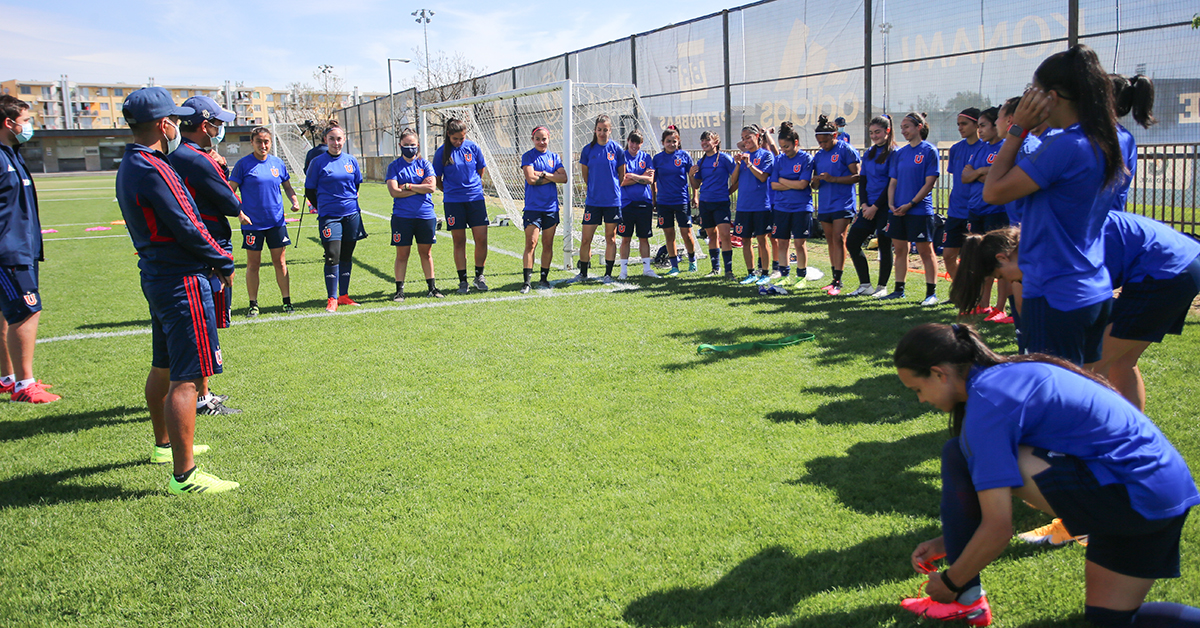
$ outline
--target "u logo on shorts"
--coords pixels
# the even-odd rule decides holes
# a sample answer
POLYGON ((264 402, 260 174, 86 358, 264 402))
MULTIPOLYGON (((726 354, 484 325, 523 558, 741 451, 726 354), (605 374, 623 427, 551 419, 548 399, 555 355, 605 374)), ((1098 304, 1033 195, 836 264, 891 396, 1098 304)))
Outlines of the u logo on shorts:
POLYGON ((325 227, 322 232, 322 235, 326 238, 330 238, 332 234, 332 231, 330 227, 325 227))
POLYGON ((31 307, 35 307, 38 303, 38 295, 33 293, 29 293, 24 295, 24 301, 31 307))
POLYGON ((448 216, 447 218, 447 222, 449 226, 454 226, 455 222, 455 216, 448 216))
POLYGON ((246 245, 249 246, 253 246, 255 242, 255 238, 256 239, 254 235, 246 235, 245 239, 246 241, 246 245))
POLYGON ((624 234, 626 230, 626 226, 624 225, 619 225, 618 230, 619 233, 624 234))
POLYGON ((402 238, 401 234, 393 234, 393 242, 398 243, 400 242, 402 238))
POLYGON ((587 221, 591 219, 591 213, 589 212, 585 212, 584 216, 584 220, 587 221))
POLYGON ((740 235, 743 231, 743 226, 741 225, 737 225, 735 229, 735 232, 740 235))
POLYGON ((660 216, 657 221, 659 227, 662 227, 664 224, 664 218, 660 216))

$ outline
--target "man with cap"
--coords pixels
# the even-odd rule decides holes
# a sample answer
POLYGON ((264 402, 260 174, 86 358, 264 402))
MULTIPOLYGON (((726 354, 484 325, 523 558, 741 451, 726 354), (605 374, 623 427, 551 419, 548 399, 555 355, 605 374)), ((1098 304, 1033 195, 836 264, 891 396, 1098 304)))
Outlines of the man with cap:
MULTIPOLYGON (((180 118, 179 129, 183 138, 179 148, 168 155, 169 162, 183 180, 185 186, 195 201, 196 207, 208 231, 225 250, 232 255, 232 232, 227 217, 238 217, 244 225, 251 222, 241 211, 240 202, 229 184, 224 166, 215 159, 209 150, 223 139, 225 124, 233 121, 237 115, 223 110, 213 99, 203 96, 195 96, 184 101, 183 107, 192 109, 194 113, 180 118)), ((216 308, 216 325, 218 329, 228 328, 232 307, 232 288, 213 276, 211 283, 214 304, 216 308)), ((206 415, 240 414, 240 410, 225 406, 226 397, 211 394, 206 378, 202 383, 197 402, 197 412, 206 415)))
POLYGON ((152 326, 152 365, 144 390, 156 439, 151 462, 173 464, 173 474, 168 487, 172 494, 225 492, 239 485, 197 470, 193 456, 208 450, 206 445, 194 445, 197 393, 203 378, 223 371, 209 277, 216 276, 225 287, 232 284, 234 262, 231 253, 221 247, 204 226, 192 197, 176 172, 167 164, 167 154, 179 147, 182 137, 176 119, 194 114, 194 109, 176 106, 168 92, 159 86, 134 90, 123 103, 123 113, 133 132, 133 143, 127 144, 116 178, 117 199, 138 256, 142 290, 150 307, 152 326))
POLYGON ((33 377, 33 357, 42 303, 38 286, 38 262, 43 260, 43 245, 36 193, 32 178, 17 148, 32 137, 34 128, 29 104, 7 94, 0 96, 0 239, 0 308, 4 312, 0 324, 0 393, 12 393, 11 401, 44 404, 61 398, 46 391, 46 386, 33 377))
POLYGON ((841 116, 835 117, 834 123, 838 131, 837 136, 837 140, 849 144, 851 139, 848 133, 843 130, 847 125, 846 119, 841 116))

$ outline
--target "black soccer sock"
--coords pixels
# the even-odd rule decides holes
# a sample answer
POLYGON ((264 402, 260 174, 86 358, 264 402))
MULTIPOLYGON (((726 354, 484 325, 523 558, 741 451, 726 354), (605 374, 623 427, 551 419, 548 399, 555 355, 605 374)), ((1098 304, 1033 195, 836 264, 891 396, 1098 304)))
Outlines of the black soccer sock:
POLYGON ((588 275, 590 264, 588 261, 578 262, 578 266, 580 271, 580 276, 586 278, 588 275))
POLYGON ((728 272, 732 272, 733 258, 733 253, 730 249, 730 251, 722 251, 721 254, 725 269, 728 272))
POLYGON ((404 281, 395 281, 396 291, 402 293, 404 289, 404 281))
POLYGON ((833 278, 833 283, 838 284, 836 285, 841 285, 843 273, 843 270, 832 270, 833 278))
POLYGON ((709 248, 709 254, 712 268, 715 272, 719 269, 720 261, 720 250, 717 248, 709 248))
POLYGON ((156 444, 155 446, 159 448, 169 449, 171 446, 170 442, 168 442, 164 444, 156 444))
POLYGON ((532 268, 523 268, 523 280, 525 284, 529 284, 531 279, 532 273, 532 268))
POLYGON ((249 307, 256 307, 259 303, 255 300, 250 300, 248 301, 249 307))
POLYGON ((905 283, 903 282, 899 281, 895 282, 895 291, 898 292, 903 293, 905 290, 905 283))
POLYGON ((467 271, 464 269, 457 271, 460 283, 465 283, 467 280, 467 271))
POLYGON ((611 276, 615 264, 615 260, 605 260, 606 269, 605 274, 607 276, 611 276))
POLYGON ((806 278, 807 274, 807 267, 797 265, 797 277, 802 278, 806 278))
POLYGON ((778 260, 773 260, 772 263, 772 271, 778 271, 780 268, 780 264, 778 260))
POLYGON ((926 297, 934 296, 936 293, 937 283, 926 283, 926 297))
POLYGON ((484 275, 485 266, 475 266, 475 277, 477 278, 484 275))
POLYGON ((287 305, 291 305, 291 298, 289 297, 283 297, 283 304, 287 305))
POLYGON ((551 269, 549 268, 540 268, 540 281, 547 282, 548 280, 548 275, 551 269))
POLYGON ((432 291, 436 289, 435 284, 435 280, 434 278, 430 278, 426 280, 427 282, 427 287, 429 291, 432 291))
POLYGON ((173 474, 176 482, 182 483, 186 481, 192 474, 196 470, 196 466, 195 466, 181 474, 173 474))

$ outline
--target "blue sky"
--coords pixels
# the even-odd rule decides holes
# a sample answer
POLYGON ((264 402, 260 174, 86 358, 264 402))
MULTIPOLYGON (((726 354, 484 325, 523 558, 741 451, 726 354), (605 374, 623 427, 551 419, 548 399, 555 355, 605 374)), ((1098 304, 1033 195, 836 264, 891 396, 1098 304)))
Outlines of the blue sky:
MULTIPOLYGON (((728 1, 590 3, 499 0, 487 3, 410 3, 375 0, 356 0, 340 3, 323 0, 290 0, 286 2, 236 2, 225 0, 182 4, 128 0, 111 3, 76 2, 16 3, 0 2, 4 17, 0 24, 4 61, 0 79, 55 80, 64 73, 74 81, 145 83, 150 76, 161 85, 223 85, 225 80, 282 88, 291 81, 311 82, 316 67, 327 63, 346 80, 346 87, 379 92, 387 91, 387 57, 410 58, 424 45, 423 32, 410 13, 424 7, 435 12, 428 34, 431 51, 460 52, 477 67, 495 71, 623 37, 736 6, 728 1), (329 6, 355 6, 351 11, 329 12, 329 6)), ((415 66, 394 64, 393 71, 397 86, 414 75, 415 66)))

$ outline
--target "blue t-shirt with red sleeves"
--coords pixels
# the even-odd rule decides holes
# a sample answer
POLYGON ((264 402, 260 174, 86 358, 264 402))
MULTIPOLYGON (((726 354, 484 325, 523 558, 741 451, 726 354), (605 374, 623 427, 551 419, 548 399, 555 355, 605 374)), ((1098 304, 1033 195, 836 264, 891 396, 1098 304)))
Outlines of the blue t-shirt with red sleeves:
POLYGON ((770 210, 768 195, 769 181, 760 181, 754 174, 749 166, 751 165, 769 175, 772 170, 774 159, 773 155, 767 150, 760 148, 753 152, 745 153, 745 159, 738 171, 738 195, 736 208, 738 212, 758 212, 770 210))
POLYGON ((966 165, 972 164, 975 154, 987 143, 979 140, 972 144, 964 138, 952 146, 949 151, 947 171, 952 175, 952 186, 948 201, 948 218, 968 219, 970 202, 977 188, 981 190, 984 182, 980 181, 968 183, 962 182, 963 170, 966 165))
MULTIPOLYGON (((851 164, 860 163, 861 159, 857 151, 847 143, 839 141, 829 150, 818 149, 813 157, 812 170, 813 175, 825 173, 837 177, 849 176, 853 174, 849 168, 851 164)), ((857 211, 856 190, 857 184, 844 184, 821 181, 817 193, 817 205, 818 215, 843 211, 857 211)))
MULTIPOLYGON (((414 158, 410 163, 403 157, 399 157, 389 164, 385 180, 395 180, 401 187, 405 184, 419 185, 428 178, 434 176, 432 165, 421 157, 414 158)), ((431 194, 415 194, 407 197, 393 199, 393 216, 402 218, 419 219, 425 219, 436 218, 431 194)))
MULTIPOLYGON (((860 199, 861 203, 878 207, 879 202, 885 197, 890 181, 889 171, 890 161, 894 156, 894 148, 881 163, 877 163, 879 152, 885 149, 874 145, 863 157, 860 174, 866 180, 866 198, 860 199)), ((886 201, 882 208, 885 212, 887 208, 886 201)))
POLYGON ((357 160, 344 151, 335 157, 327 152, 319 155, 313 159, 306 174, 305 188, 317 190, 318 214, 322 216, 343 217, 359 211, 358 198, 358 187, 364 180, 357 160))
POLYGON ((1024 297, 1044 297, 1052 308, 1062 311, 1070 311, 1105 301, 1112 298, 1111 279, 1104 264, 1103 223, 1113 204, 1115 189, 1105 184, 1103 155, 1096 151, 1078 123, 1055 135, 1044 136, 1038 151, 1015 164, 1041 188, 1029 196, 1022 218, 1022 235, 1019 247, 1019 265, 1023 275, 1024 297))
MULTIPOLYGON (((525 211, 537 211, 547 213, 559 212, 558 190, 557 184, 552 182, 546 182, 539 185, 532 185, 525 182, 525 211)), ((521 167, 532 166, 534 171, 552 174, 564 167, 558 154, 550 151, 542 152, 535 148, 525 152, 522 156, 521 167)))
POLYGON ((624 156, 625 152, 615 141, 610 140, 606 145, 589 143, 582 149, 579 163, 588 168, 587 181, 586 205, 598 207, 621 207, 621 193, 618 169, 626 165, 624 156))
MULTIPOLYGON (((650 184, 633 184, 620 187, 622 207, 634 202, 644 202, 649 204, 652 200, 650 184)), ((624 151, 623 155, 625 162, 627 174, 643 175, 653 167, 652 160, 649 154, 639 150, 635 156, 624 151)))
MULTIPOLYGON (((938 152, 928 141, 922 141, 916 146, 905 144, 895 151, 890 161, 889 177, 896 180, 895 196, 891 201, 894 206, 898 208, 911 202, 925 185, 927 177, 939 175, 938 152)), ((933 215, 934 211, 931 193, 925 195, 921 203, 910 208, 904 215, 933 215)))
POLYGON ((652 160, 652 165, 655 171, 655 203, 660 206, 690 206, 688 176, 693 163, 689 154, 681 149, 672 153, 660 152, 655 155, 652 160))
POLYGON ((700 202, 724 202, 730 200, 729 179, 734 169, 734 161, 728 154, 719 152, 711 156, 703 155, 699 158, 699 166, 698 177, 701 182, 699 198, 700 202))
MULTIPOLYGON (((797 151, 795 156, 790 158, 782 152, 776 157, 769 181, 776 182, 785 179, 795 181, 807 180, 811 182, 812 172, 812 157, 804 151, 797 151)), ((800 190, 793 189, 775 190, 775 209, 784 212, 813 212, 811 188, 800 190)))
MULTIPOLYGON (((976 187, 973 182, 969 206, 970 214, 981 215, 987 215, 1005 212, 1005 205, 989 205, 983 201, 983 182, 979 181, 976 187)), ((991 167, 1004 142, 998 142, 991 144, 980 142, 982 146, 976 151, 971 163, 972 167, 977 170, 991 167)))
POLYGON ((1200 496, 1185 461, 1153 422, 1112 389, 1059 366, 1037 362, 1020 362, 973 369, 968 375, 967 396, 960 443, 976 491, 1025 486, 1018 464, 1018 446, 1028 446, 1076 457, 1087 466, 1101 486, 1118 484, 1126 487, 1132 507, 1147 519, 1163 519, 1179 515, 1200 503, 1200 496))
POLYGON ((230 181, 236 183, 241 194, 241 209, 253 222, 249 225, 241 225, 241 231, 260 231, 283 226, 285 223, 281 184, 291 178, 283 161, 275 155, 268 154, 265 159, 260 161, 255 155, 251 154, 240 159, 235 165, 229 177, 230 181))
POLYGON ((1112 211, 1107 214, 1103 230, 1104 238, 1105 264, 1111 277, 1114 288, 1141 281, 1170 279, 1184 272, 1187 268, 1200 254, 1200 242, 1153 219, 1121 211, 1112 211))
POLYGON ((468 139, 458 148, 451 147, 450 163, 444 164, 445 145, 438 148, 435 152, 432 164, 435 176, 442 177, 443 201, 459 203, 475 201, 484 199, 482 180, 478 172, 488 166, 479 146, 468 139))

